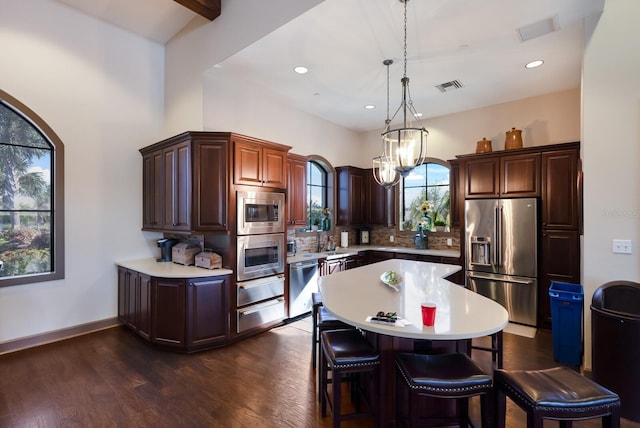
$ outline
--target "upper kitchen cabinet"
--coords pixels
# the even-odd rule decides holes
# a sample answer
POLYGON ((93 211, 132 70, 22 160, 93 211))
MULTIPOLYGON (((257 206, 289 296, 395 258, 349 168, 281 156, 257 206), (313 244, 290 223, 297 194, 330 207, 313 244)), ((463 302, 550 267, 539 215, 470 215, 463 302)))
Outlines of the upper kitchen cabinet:
POLYGON ((373 175, 373 169, 365 169, 364 172, 365 181, 367 186, 366 193, 365 222, 369 225, 375 225, 392 226, 396 224, 395 207, 396 185, 389 190, 377 183, 373 175))
POLYGON ((503 151, 500 155, 496 153, 459 156, 464 174, 465 198, 532 197, 540 196, 540 153, 529 153, 507 154, 503 151))
POLYGON ((200 231, 205 232, 226 231, 228 227, 229 176, 228 171, 229 133, 186 132, 139 150, 143 157, 143 230, 174 232, 183 232, 200 231))
POLYGON ((580 174, 579 147, 576 143, 575 147, 568 147, 564 150, 542 152, 542 198, 543 202, 542 211, 542 228, 553 229, 578 230, 580 226, 580 185, 579 180, 580 174))
POLYGON ((348 166, 336 167, 338 194, 336 216, 336 225, 341 226, 362 225, 366 224, 366 219, 365 215, 366 207, 366 190, 367 186, 365 176, 365 170, 356 167, 348 166))
POLYGON ((239 185, 247 185, 283 189, 287 188, 287 153, 290 147, 243 136, 232 134, 232 138, 234 149, 234 184, 239 185))
POLYGON ((308 159, 304 156, 289 153, 287 160, 288 177, 287 190, 287 225, 305 226, 307 223, 307 204, 306 200, 307 190, 307 185, 306 181, 307 177, 307 163, 308 159))

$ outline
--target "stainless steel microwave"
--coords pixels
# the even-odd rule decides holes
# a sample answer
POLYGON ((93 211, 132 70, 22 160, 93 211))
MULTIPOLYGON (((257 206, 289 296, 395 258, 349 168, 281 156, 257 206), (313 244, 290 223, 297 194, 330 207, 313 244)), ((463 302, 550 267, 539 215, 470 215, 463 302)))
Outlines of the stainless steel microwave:
POLYGON ((249 191, 237 191, 237 235, 244 235, 282 233, 285 231, 284 217, 284 209, 285 197, 284 193, 249 191))
POLYGON ((280 274, 284 273, 285 259, 285 243, 284 234, 276 234, 237 236, 237 280, 240 281, 280 274))

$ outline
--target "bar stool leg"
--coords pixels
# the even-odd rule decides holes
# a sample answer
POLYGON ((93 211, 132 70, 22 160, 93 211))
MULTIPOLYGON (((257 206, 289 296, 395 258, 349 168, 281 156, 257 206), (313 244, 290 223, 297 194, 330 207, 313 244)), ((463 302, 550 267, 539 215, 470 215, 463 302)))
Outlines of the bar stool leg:
POLYGON ((340 427, 341 405, 341 386, 342 382, 340 382, 341 376, 340 370, 336 370, 335 367, 332 370, 332 386, 333 398, 332 405, 333 427, 340 427))

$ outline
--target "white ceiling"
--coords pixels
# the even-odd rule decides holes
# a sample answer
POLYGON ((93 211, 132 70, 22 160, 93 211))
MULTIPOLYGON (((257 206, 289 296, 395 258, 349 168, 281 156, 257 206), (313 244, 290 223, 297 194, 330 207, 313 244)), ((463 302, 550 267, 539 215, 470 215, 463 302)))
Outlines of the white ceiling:
MULTIPOLYGON (((580 87, 582 54, 585 42, 585 18, 598 16, 605 6, 603 0, 413 0, 408 2, 407 75, 410 79, 411 96, 417 111, 423 113, 427 129, 429 118, 538 95, 580 87), (526 41, 520 40, 518 28, 552 19, 559 25, 557 30, 526 41), (434 86, 452 80, 459 80, 465 86, 454 91, 442 93, 434 86), (535 59, 545 60, 544 66, 531 70, 524 69, 524 64, 535 59)), ((390 108, 392 116, 400 104, 403 69, 403 3, 398 0, 326 0, 319 5, 217 65, 211 72, 261 86, 282 98, 293 107, 354 130, 382 129, 386 115, 386 69, 382 62, 386 59, 393 59, 390 71, 390 108), (304 64, 310 71, 305 75, 294 74, 293 67, 304 64), (363 109, 366 104, 377 105, 372 111, 363 109)), ((197 15, 171 0, 58 0, 92 15, 164 43, 197 15)))

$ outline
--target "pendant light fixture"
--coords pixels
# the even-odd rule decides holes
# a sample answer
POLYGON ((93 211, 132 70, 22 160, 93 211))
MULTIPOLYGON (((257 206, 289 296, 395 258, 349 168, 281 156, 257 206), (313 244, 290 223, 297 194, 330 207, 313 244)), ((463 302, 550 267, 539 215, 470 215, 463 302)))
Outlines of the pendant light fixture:
MULTIPOLYGON (((374 178, 378 184, 388 189, 398 183, 400 179, 400 175, 394 162, 388 159, 384 155, 373 158, 373 172, 374 178)), ((387 114, 386 116, 384 132, 388 131, 390 126, 389 109, 389 66, 394 63, 392 59, 383 60, 383 64, 387 67, 387 114)))
POLYGON ((390 125, 387 126, 382 134, 383 146, 383 157, 388 165, 393 165, 400 175, 404 177, 414 168, 423 163, 426 156, 428 130, 413 124, 418 116, 410 96, 409 85, 409 79, 407 75, 407 4, 408 0, 398 0, 404 4, 404 74, 401 80, 402 86, 402 100, 391 121, 395 118, 398 113, 402 112, 402 126, 394 129, 389 129, 390 125))

